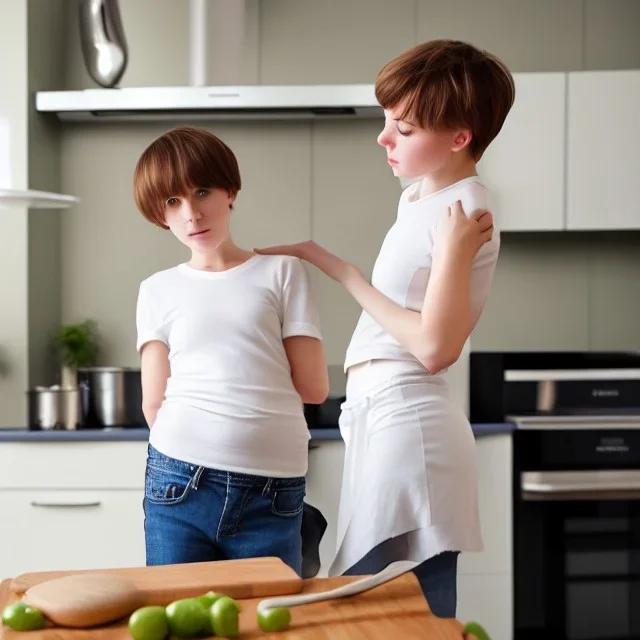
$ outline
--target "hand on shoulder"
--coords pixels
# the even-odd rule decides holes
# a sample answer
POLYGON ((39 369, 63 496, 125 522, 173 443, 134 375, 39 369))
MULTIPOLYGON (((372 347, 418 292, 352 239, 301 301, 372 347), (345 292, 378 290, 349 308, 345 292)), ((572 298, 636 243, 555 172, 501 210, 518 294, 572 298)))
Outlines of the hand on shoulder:
POLYGON ((258 249, 253 249, 256 253, 264 255, 287 255, 295 257, 305 261, 311 264, 333 279, 343 284, 357 271, 355 266, 343 260, 334 254, 328 251, 314 241, 308 240, 302 242, 286 245, 281 245, 258 249))
POLYGON ((442 256, 451 256, 461 259, 465 258, 472 260, 481 247, 492 239, 493 233, 493 217, 489 211, 482 209, 477 210, 468 215, 465 212, 460 201, 456 201, 453 205, 449 207, 438 223, 436 229, 434 248, 434 258, 442 256))

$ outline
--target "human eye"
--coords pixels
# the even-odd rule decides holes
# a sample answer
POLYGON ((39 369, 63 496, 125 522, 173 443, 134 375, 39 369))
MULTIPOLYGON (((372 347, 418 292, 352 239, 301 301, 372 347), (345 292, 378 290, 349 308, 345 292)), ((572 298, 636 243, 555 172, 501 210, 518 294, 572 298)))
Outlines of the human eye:
POLYGON ((203 198, 207 196, 209 192, 207 189, 198 189, 197 192, 196 191, 198 197, 203 198))
POLYGON ((409 136, 413 133, 413 129, 400 126, 400 124, 395 125, 399 134, 403 136, 409 136))
POLYGON ((178 199, 174 197, 171 197, 166 200, 166 206, 171 207, 175 206, 177 204, 178 200, 178 199))

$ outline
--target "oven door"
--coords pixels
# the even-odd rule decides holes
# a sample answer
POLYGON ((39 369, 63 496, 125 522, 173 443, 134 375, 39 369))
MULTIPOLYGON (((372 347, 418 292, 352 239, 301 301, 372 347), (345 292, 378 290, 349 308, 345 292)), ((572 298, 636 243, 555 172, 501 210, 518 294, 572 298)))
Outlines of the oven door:
POLYGON ((516 433, 514 481, 514 619, 516 640, 547 638, 558 640, 640 640, 640 466, 631 462, 640 440, 638 432, 603 433, 590 432, 516 433), (607 451, 602 449, 602 441, 609 443, 607 451), (599 450, 605 457, 597 463, 599 450))

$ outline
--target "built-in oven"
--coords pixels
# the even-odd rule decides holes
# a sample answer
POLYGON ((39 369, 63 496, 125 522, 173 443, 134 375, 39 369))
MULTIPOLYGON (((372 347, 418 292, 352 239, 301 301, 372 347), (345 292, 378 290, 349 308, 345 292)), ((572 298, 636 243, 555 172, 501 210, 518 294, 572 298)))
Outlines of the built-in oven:
MULTIPOLYGON (((640 355, 636 354, 493 354, 480 386, 484 386, 484 401, 475 394, 471 377, 471 411, 475 416, 499 410, 504 419, 513 423, 513 548, 514 640, 548 638, 554 640, 640 640, 640 355)), ((479 373, 477 360, 474 375, 479 373)))

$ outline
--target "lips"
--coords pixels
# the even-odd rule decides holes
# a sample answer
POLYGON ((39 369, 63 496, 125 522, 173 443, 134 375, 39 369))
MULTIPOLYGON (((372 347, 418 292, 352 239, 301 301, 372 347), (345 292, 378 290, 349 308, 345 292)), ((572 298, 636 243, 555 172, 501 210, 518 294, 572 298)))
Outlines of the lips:
POLYGON ((391 158, 388 158, 388 164, 393 165, 397 165, 398 163, 397 161, 391 158))
POLYGON ((205 230, 200 230, 189 234, 189 237, 198 237, 202 236, 207 233, 208 233, 209 230, 207 229, 203 229, 205 230))

